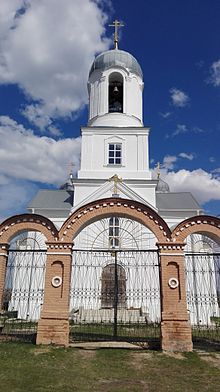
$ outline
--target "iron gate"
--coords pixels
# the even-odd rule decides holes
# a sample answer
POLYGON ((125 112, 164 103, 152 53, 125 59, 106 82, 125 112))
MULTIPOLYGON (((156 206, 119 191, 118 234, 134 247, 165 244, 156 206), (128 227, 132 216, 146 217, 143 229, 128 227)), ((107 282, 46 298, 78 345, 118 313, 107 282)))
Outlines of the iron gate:
POLYGON ((22 340, 26 341, 35 340, 37 329, 37 323, 40 316, 41 308, 43 303, 45 274, 46 250, 10 250, 8 256, 5 280, 5 284, 3 294, 3 309, 0 313, 0 339, 15 340, 22 340))
POLYGON ((220 253, 203 253, 186 253, 185 256, 186 284, 186 288, 187 304, 191 323, 194 342, 202 341, 205 343, 215 342, 220 345, 220 253))
POLYGON ((73 253, 71 284, 70 293, 70 341, 83 340, 112 340, 135 341, 152 341, 159 340, 160 332, 160 290, 159 267, 159 259, 157 250, 138 251, 132 250, 127 251, 117 250, 108 251, 90 250, 78 250, 73 253))

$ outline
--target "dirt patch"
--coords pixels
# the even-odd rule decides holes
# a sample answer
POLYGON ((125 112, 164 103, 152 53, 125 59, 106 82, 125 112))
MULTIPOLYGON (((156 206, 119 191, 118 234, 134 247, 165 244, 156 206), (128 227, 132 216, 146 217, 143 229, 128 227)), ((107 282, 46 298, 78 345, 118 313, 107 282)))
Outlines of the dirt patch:
POLYGON ((85 360, 90 360, 94 358, 96 354, 96 351, 92 350, 87 350, 79 349, 77 352, 79 356, 81 359, 87 361, 85 360))
POLYGON ((51 349, 50 347, 42 347, 40 348, 36 348, 32 350, 33 355, 35 355, 35 356, 43 354, 48 353, 52 350, 51 349))
POLYGON ((182 360, 186 360, 186 358, 182 353, 172 352, 165 352, 161 355, 165 355, 169 357, 182 360))
POLYGON ((139 391, 142 392, 149 392, 149 388, 147 383, 145 381, 139 380, 136 381, 116 379, 104 379, 99 381, 99 386, 100 384, 99 391, 102 392, 111 392, 115 390, 119 391, 122 390, 126 390, 130 392, 135 389, 136 391, 137 386, 139 387, 139 391))
POLYGON ((205 355, 202 353, 199 354, 199 355, 201 359, 213 366, 219 369, 220 369, 220 354, 209 354, 208 356, 206 352, 205 355))
POLYGON ((136 353, 132 353, 130 357, 130 361, 129 362, 135 369, 140 370, 142 369, 143 365, 146 361, 147 360, 152 359, 153 355, 151 352, 140 352, 136 353))

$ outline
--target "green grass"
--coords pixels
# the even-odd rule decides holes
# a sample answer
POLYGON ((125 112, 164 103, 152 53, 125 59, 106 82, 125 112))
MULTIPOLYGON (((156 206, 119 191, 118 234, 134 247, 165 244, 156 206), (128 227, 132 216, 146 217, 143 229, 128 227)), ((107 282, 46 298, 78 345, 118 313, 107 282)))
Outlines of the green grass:
POLYGON ((158 352, 140 350, 134 351, 118 349, 83 350, 70 348, 66 349, 49 346, 35 346, 31 344, 13 343, 0 343, 0 391, 5 392, 112 392, 205 392, 215 392, 220 390, 220 353, 190 353, 169 356, 158 352))
MULTIPOLYGON (((117 329, 117 336, 119 340, 122 339, 134 341, 139 340, 145 341, 154 338, 158 338, 159 340, 160 334, 160 326, 157 324, 148 325, 144 324, 118 324, 117 329)), ((89 324, 72 324, 70 327, 70 335, 72 338, 72 340, 76 340, 78 338, 83 340, 84 336, 88 341, 88 336, 92 340, 96 339, 97 336, 100 339, 104 338, 108 340, 112 338, 114 333, 113 324, 100 324, 102 323, 96 324, 97 323, 89 324)))

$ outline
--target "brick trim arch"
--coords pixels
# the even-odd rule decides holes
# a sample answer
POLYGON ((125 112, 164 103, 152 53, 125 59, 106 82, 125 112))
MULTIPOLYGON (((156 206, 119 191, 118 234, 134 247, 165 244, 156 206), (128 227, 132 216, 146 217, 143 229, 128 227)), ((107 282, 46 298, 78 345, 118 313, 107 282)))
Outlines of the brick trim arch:
POLYGON ((195 233, 206 235, 213 239, 213 240, 219 244, 220 244, 220 219, 216 217, 205 215, 198 215, 200 216, 195 216, 187 219, 183 221, 179 224, 177 226, 173 231, 172 234, 172 241, 174 242, 178 241, 179 242, 184 242, 184 241, 188 235, 192 234, 196 234, 195 233))
POLYGON ((9 243, 12 237, 17 235, 23 231, 36 231, 40 232, 45 235, 47 241, 56 241, 58 237, 58 232, 54 224, 47 218, 40 215, 34 214, 22 214, 20 215, 16 215, 9 218, 3 222, 0 226, 0 243, 9 243))
POLYGON ((138 202, 120 198, 107 198, 105 199, 97 200, 87 204, 75 211, 64 223, 59 232, 59 240, 67 242, 72 241, 82 229, 91 223, 100 219, 113 215, 120 215, 137 221, 150 229, 156 237, 159 242, 169 242, 171 237, 171 232, 165 221, 153 210, 149 207, 143 204, 138 202))

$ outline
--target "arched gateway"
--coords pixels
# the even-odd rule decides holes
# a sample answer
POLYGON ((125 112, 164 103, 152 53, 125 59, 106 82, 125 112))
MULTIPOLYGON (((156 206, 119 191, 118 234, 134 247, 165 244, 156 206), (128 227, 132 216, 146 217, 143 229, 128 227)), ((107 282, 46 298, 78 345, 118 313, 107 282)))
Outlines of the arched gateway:
MULTIPOLYGON (((54 343, 67 345, 69 341, 69 315, 71 278, 73 281, 75 273, 72 262, 72 254, 77 253, 76 246, 71 240, 76 242, 79 235, 93 222, 98 222, 102 219, 109 219, 108 234, 112 240, 112 228, 114 222, 114 239, 117 240, 117 218, 113 223, 112 216, 141 224, 155 236, 159 250, 160 270, 161 327, 162 348, 170 350, 188 350, 192 349, 191 336, 191 329, 189 324, 185 294, 185 279, 183 249, 184 245, 183 238, 178 243, 175 239, 176 231, 172 235, 168 227, 161 217, 148 207, 140 203, 120 198, 109 198, 90 203, 79 209, 69 217, 58 233, 50 221, 36 215, 25 215, 12 218, 1 225, 0 238, 2 238, 1 245, 1 287, 3 287, 7 254, 6 249, 10 238, 22 230, 39 230, 47 236, 47 252, 44 301, 40 320, 38 324, 37 343, 54 343)), ((100 295, 100 308, 107 308, 110 303, 106 300, 108 293, 104 292, 106 276, 105 272, 111 269, 112 262, 112 253, 120 253, 117 242, 114 242, 115 247, 108 250, 111 254, 111 258, 105 263, 100 275, 101 288, 100 295)), ((129 280, 125 279, 126 267, 120 260, 118 271, 119 277, 118 284, 122 287, 117 289, 121 296, 118 302, 118 309, 127 307, 128 295, 124 298, 125 288, 129 287, 129 280)), ((219 231, 219 220, 215 220, 215 229, 210 217, 208 222, 205 221, 206 231, 215 230, 216 236, 219 231)), ((135 251, 140 253, 148 250, 129 248, 120 251, 134 256, 135 251)), ((135 313, 140 306, 137 301, 136 306, 130 306, 130 317, 137 317, 135 313)), ((148 283, 153 280, 147 269, 142 267, 142 275, 148 277, 148 283)), ((193 226, 196 233, 203 223, 197 222, 193 226)), ((148 322, 147 317, 153 317, 151 308, 144 320, 148 322)), ((139 268, 137 263, 135 269, 139 268)), ((88 248, 83 251, 88 252, 88 248)), ((115 265, 113 269, 115 275, 115 265)))

